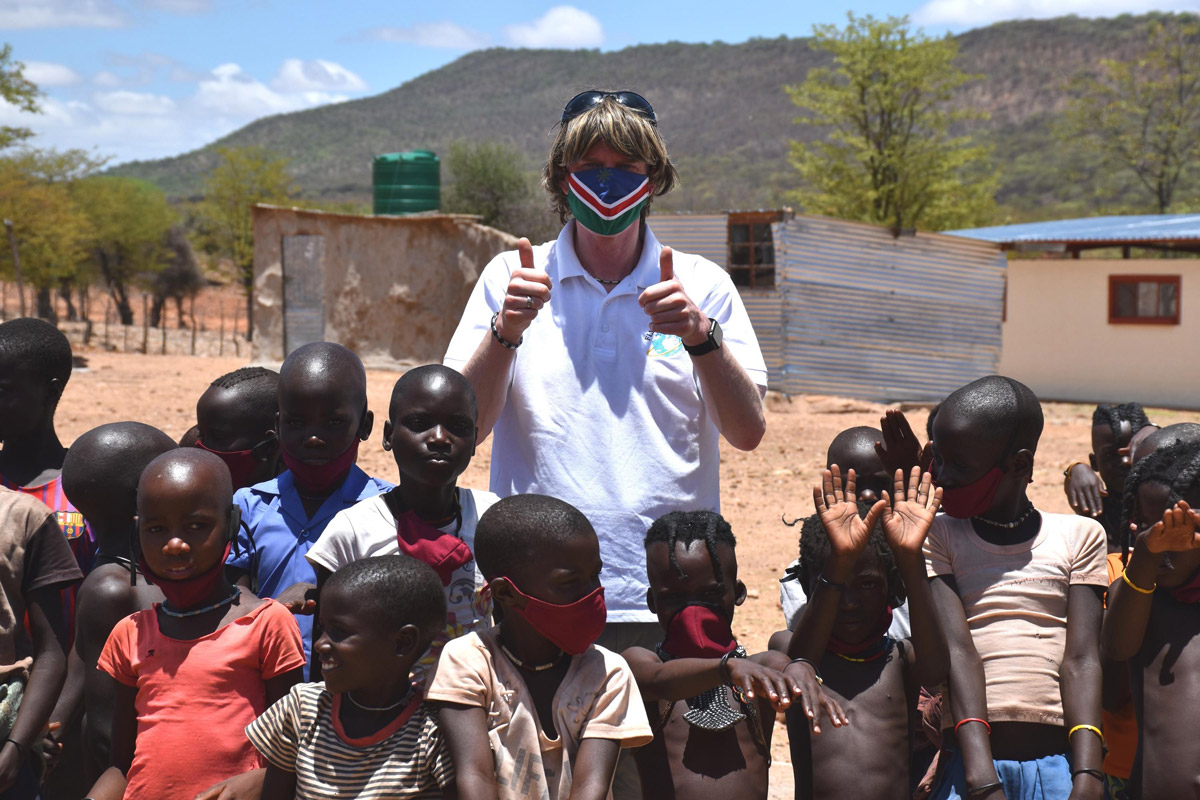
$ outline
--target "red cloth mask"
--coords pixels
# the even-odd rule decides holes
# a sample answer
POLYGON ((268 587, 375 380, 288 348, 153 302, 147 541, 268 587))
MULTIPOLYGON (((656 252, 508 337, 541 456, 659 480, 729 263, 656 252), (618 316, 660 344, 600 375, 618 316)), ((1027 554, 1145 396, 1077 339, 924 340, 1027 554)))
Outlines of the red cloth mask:
POLYGON ((1189 582, 1180 586, 1169 590, 1169 592, 1176 601, 1183 603, 1200 603, 1200 571, 1199 569, 1189 582))
POLYGON ((254 456, 252 449, 233 451, 219 451, 206 446, 201 440, 197 440, 195 446, 200 449, 214 454, 224 462, 229 470, 234 490, 252 485, 254 474, 260 463, 254 456))
POLYGON ((566 605, 553 604, 524 594, 511 579, 506 579, 518 595, 527 601, 524 609, 512 606, 505 609, 523 618, 540 634, 553 644, 570 655, 579 655, 595 642, 605 627, 607 616, 603 586, 577 601, 566 605))
MULTIPOLYGON (((988 471, 984 476, 966 486, 951 488, 943 487, 941 507, 950 517, 966 519, 986 513, 990 508, 1005 472, 998 466, 988 471)), ((938 477, 934 472, 933 478, 935 485, 938 477)))
POLYGON ((292 474, 296 486, 306 492, 316 495, 324 495, 332 489, 339 478, 343 477, 355 463, 360 440, 356 437, 344 453, 325 463, 316 465, 307 464, 292 457, 286 450, 282 450, 282 458, 287 468, 292 474))
POLYGON ((433 568, 445 586, 449 586, 454 571, 471 562, 474 556, 466 543, 453 534, 443 531, 421 518, 414 511, 408 510, 397 517, 397 539, 400 552, 423 562, 433 568))
POLYGON ((211 595, 213 589, 223 577, 224 566, 232 547, 232 541, 226 544, 222 558, 211 569, 193 577, 181 580, 172 580, 160 577, 152 572, 143 556, 139 556, 138 567, 148 582, 158 587, 172 607, 178 610, 185 610, 198 606, 211 595))
POLYGON ((738 644, 731 630, 731 622, 717 607, 707 604, 698 603, 685 606, 674 614, 667 627, 667 635, 661 646, 663 651, 676 658, 717 658, 736 649, 738 644))
POLYGON ((888 607, 871 633, 860 642, 851 644, 838 639, 831 635, 826 646, 827 651, 848 656, 855 656, 866 652, 874 648, 878 648, 886 636, 893 620, 893 608, 888 607))

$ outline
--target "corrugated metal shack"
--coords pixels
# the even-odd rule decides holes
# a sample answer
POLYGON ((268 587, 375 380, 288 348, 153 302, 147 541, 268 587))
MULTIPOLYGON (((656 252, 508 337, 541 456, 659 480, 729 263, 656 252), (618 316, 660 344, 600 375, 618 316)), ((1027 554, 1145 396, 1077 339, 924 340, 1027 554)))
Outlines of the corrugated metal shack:
POLYGON ((790 394, 811 393, 839 395, 885 402, 938 400, 966 382, 996 371, 1000 353, 1006 260, 997 245, 926 232, 895 238, 888 229, 866 224, 778 211, 651 216, 650 223, 660 241, 684 251, 701 254, 729 270, 743 297, 767 361, 770 389, 790 394))

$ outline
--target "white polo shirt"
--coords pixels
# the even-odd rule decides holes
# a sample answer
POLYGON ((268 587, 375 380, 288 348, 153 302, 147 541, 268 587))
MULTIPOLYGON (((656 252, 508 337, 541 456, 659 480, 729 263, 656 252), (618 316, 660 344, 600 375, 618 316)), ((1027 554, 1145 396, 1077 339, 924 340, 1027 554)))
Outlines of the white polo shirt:
MULTIPOLYGON (((646 607, 645 533, 653 520, 672 510, 719 510, 719 434, 705 406, 692 362, 678 337, 649 333, 649 318, 637 303, 642 290, 658 282, 661 245, 647 226, 641 258, 632 273, 609 292, 582 267, 573 249, 573 222, 567 223, 557 240, 533 248, 535 264, 551 276, 552 298, 526 331, 511 370, 506 401, 493 433, 490 489, 500 497, 530 493, 550 495, 574 505, 588 517, 598 533, 605 568, 602 577, 611 622, 651 622, 657 619, 646 607)), ((723 328, 724 344, 761 389, 767 385, 766 368, 741 298, 724 269, 700 257, 675 251, 674 272, 691 299, 723 328)), ((501 307, 511 273, 520 265, 516 250, 500 254, 487 265, 473 291, 444 359, 445 365, 461 371, 488 332, 491 315, 501 307)))

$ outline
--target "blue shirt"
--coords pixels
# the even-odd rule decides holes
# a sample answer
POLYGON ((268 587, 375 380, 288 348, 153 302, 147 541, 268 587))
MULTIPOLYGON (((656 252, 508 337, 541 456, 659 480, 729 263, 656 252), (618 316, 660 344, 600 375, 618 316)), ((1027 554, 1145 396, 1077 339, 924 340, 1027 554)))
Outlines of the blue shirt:
MULTIPOLYGON (((369 475, 354 465, 342 486, 328 497, 311 518, 307 515, 290 471, 285 471, 275 479, 237 490, 233 502, 241 511, 242 519, 253 537, 252 543, 244 528, 239 530, 236 545, 226 563, 249 574, 254 559, 257 595, 274 598, 296 583, 316 583, 316 573, 305 557, 335 515, 360 501, 390 490, 394 485, 369 475)), ((304 673, 307 681, 312 642, 313 616, 296 615, 303 639, 306 662, 304 673)))

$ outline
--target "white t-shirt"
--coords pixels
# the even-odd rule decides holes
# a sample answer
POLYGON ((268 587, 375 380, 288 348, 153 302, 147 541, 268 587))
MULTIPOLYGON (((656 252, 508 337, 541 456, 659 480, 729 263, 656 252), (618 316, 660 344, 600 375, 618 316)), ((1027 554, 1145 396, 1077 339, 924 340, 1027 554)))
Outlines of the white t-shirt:
MULTIPOLYGON (((370 557, 399 554, 397 522, 381 494, 358 503, 336 514, 306 556, 313 567, 322 567, 332 572, 351 563, 370 557)), ((447 616, 445 628, 435 639, 426 655, 416 665, 427 669, 432 666, 446 642, 472 631, 486 629, 491 626, 491 596, 483 592, 485 581, 473 559, 452 573, 450 584, 446 586, 447 616)), ((480 516, 500 498, 491 492, 460 487, 461 527, 456 533, 473 552, 476 527, 480 516)), ((455 534, 456 523, 452 522, 440 530, 455 534)))
MULTIPOLYGON (((525 332, 511 370, 504 407, 494 427, 490 488, 501 497, 527 493, 547 494, 572 504, 588 517, 600 538, 610 622, 655 622, 644 601, 647 585, 643 539, 652 521, 672 510, 719 510, 719 434, 705 404, 692 362, 678 337, 649 333, 649 318, 637 302, 641 291, 659 282, 661 245, 647 226, 641 257, 631 274, 609 292, 583 269, 573 249, 573 224, 568 222, 556 240, 534 248, 534 265, 550 274, 553 297, 525 332)), ((767 371, 741 297, 724 270, 700 256, 674 252, 674 272, 691 299, 723 328, 724 344, 759 387, 766 389, 767 371)), ((511 273, 520 266, 516 250, 499 255, 485 268, 471 296, 443 363, 461 371, 488 333, 491 315, 500 308, 511 273)))

